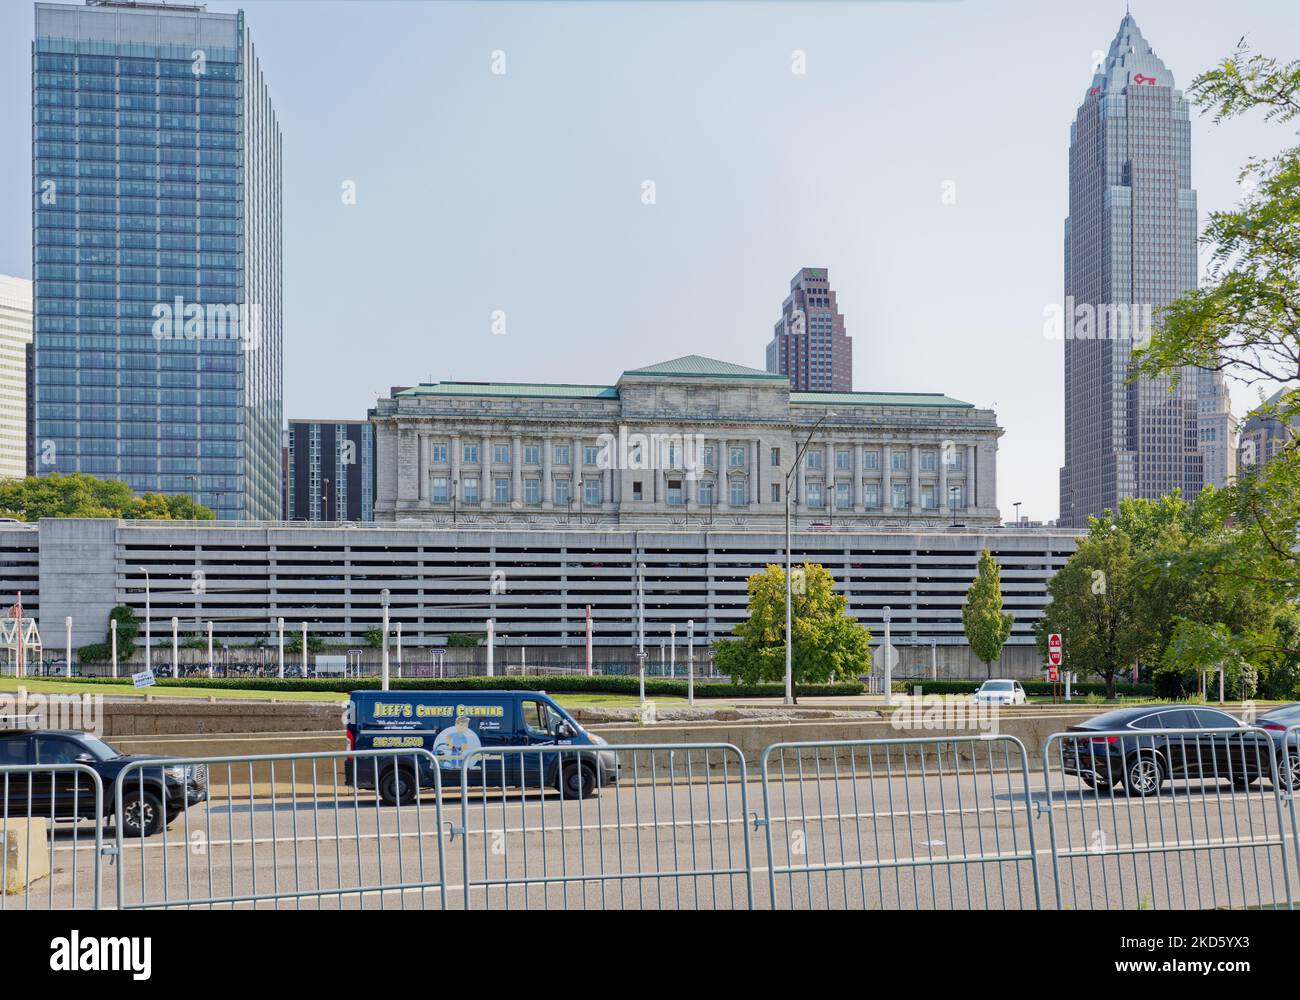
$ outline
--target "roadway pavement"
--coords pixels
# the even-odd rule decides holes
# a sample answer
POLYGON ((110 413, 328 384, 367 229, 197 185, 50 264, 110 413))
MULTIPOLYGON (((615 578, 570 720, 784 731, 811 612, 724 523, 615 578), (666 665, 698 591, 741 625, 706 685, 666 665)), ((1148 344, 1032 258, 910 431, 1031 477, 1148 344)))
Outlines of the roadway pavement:
MULTIPOLYGON (((877 758, 831 768, 773 767, 766 804, 757 775, 740 782, 734 768, 631 769, 625 760, 622 782, 587 800, 561 800, 556 793, 445 789, 441 811, 427 796, 418 807, 380 808, 371 795, 331 784, 278 783, 274 801, 266 785, 227 791, 216 777, 214 799, 178 817, 167 833, 125 843, 123 855, 103 868, 103 900, 114 906, 119 875, 125 904, 344 909, 439 907, 462 908, 468 891, 471 908, 735 908, 748 906, 809 909, 1034 908, 1034 861, 1043 906, 1058 905, 1044 774, 1030 773, 1028 788, 1018 766, 904 772, 905 761, 877 758)), ((1086 790, 1074 777, 1051 774, 1062 906, 1107 909, 1273 906, 1287 901, 1287 878, 1299 897, 1291 816, 1278 806, 1267 780, 1242 795, 1225 784, 1182 783, 1146 800, 1086 790)), ((53 848, 54 875, 33 883, 28 894, 0 897, 3 908, 89 905, 93 880, 94 823, 59 824, 53 848)), ((105 844, 113 843, 113 826, 104 825, 105 844)))

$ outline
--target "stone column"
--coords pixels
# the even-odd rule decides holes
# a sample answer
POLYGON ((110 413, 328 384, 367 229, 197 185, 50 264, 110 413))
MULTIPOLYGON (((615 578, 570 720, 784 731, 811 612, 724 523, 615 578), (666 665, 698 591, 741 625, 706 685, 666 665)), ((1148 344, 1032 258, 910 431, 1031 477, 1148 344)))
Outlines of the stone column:
POLYGON ((852 449, 852 460, 854 479, 851 489, 854 500, 854 510, 858 513, 865 513, 865 506, 864 487, 866 446, 860 443, 855 443, 852 449))
POLYGON ((553 500, 551 473, 552 469, 553 439, 548 435, 543 438, 542 471, 542 506, 546 509, 551 509, 553 500))
POLYGON ((976 447, 973 443, 967 446, 967 464, 966 473, 967 495, 966 501, 968 509, 974 510, 978 505, 978 499, 976 485, 976 447))
POLYGON ((512 505, 517 506, 522 505, 523 498, 522 481, 522 443, 521 434, 517 432, 512 435, 512 449, 511 453, 512 469, 512 487, 511 491, 512 505))
POLYGON ((892 447, 888 444, 883 444, 882 451, 881 487, 882 494, 881 503, 883 510, 888 511, 893 510, 892 478, 892 447))
POLYGON ((941 513, 950 512, 951 500, 948 490, 949 486, 948 479, 948 469, 947 465, 948 455, 943 442, 939 442, 939 448, 938 459, 939 473, 938 502, 941 513))
POLYGON ((417 435, 417 445, 419 486, 418 495, 422 506, 429 502, 429 481, 430 471, 429 467, 430 445, 429 436, 421 433, 417 435))
POLYGON ((920 478, 919 446, 915 443, 911 445, 909 460, 910 464, 910 509, 915 516, 920 510, 920 490, 919 486, 920 478))
MULTIPOLYGON (((798 487, 795 510, 807 511, 807 456, 812 446, 810 444, 800 459, 797 474, 798 487)), ((796 441, 796 449, 800 442, 796 441)))
POLYGON ((449 458, 451 465, 450 472, 449 497, 454 497, 456 506, 460 505, 459 481, 461 470, 461 438, 457 433, 451 437, 449 458))

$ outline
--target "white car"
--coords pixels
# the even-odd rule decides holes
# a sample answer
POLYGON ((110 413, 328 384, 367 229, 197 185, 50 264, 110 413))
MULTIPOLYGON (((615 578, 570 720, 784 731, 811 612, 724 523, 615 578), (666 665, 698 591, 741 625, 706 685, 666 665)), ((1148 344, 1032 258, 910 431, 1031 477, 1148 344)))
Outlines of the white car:
POLYGON ((1008 679, 991 679, 985 681, 976 691, 973 696, 973 701, 977 704, 1010 705, 1019 705, 1028 703, 1024 689, 1019 681, 1008 679))

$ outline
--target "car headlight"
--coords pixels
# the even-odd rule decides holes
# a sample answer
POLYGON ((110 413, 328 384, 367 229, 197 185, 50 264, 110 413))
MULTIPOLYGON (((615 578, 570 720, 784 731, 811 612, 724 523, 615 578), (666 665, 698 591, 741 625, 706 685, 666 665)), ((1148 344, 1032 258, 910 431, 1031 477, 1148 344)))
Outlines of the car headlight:
POLYGON ((186 768, 183 766, 168 766, 163 769, 165 777, 180 781, 185 780, 186 774, 186 768))

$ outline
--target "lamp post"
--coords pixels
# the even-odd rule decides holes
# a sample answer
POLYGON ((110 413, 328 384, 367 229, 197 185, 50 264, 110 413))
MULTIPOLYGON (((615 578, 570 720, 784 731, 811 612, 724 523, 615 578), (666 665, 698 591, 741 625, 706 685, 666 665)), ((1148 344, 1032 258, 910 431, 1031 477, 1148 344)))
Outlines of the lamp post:
POLYGON ((308 640, 308 625, 305 620, 302 624, 302 643, 301 647, 302 667, 302 676, 305 680, 307 676, 308 640))
MULTIPOLYGON (((111 660, 111 676, 115 678, 118 676, 117 651, 117 619, 110 619, 111 660)), ((21 642, 21 632, 18 640, 21 642)))
POLYGON ((283 617, 277 618, 278 630, 278 670, 277 675, 279 679, 284 679, 284 628, 285 622, 283 617))
POLYGON ((486 671, 488 677, 494 677, 494 654, 495 632, 495 623, 493 619, 486 620, 486 671))
POLYGON ((329 522, 329 493, 330 481, 327 477, 322 479, 324 488, 321 495, 322 505, 322 514, 321 521, 329 522))
POLYGON ((146 672, 152 673, 151 658, 151 603, 149 571, 141 565, 139 569, 144 573, 145 579, 146 612, 145 635, 146 672))
POLYGON ((66 641, 65 678, 71 678, 72 674, 72 617, 65 617, 66 641))
POLYGON ((687 637, 688 647, 687 651, 688 665, 688 705, 694 707, 694 621, 692 619, 687 621, 687 637))
POLYGON ((1015 524, 1019 527, 1020 519, 1019 510, 1023 502, 1014 502, 1013 506, 1015 509, 1015 524))
POLYGON ((172 677, 179 677, 179 672, 178 651, 179 647, 178 638, 178 617, 174 616, 171 618, 172 634, 172 677))
POLYGON ((838 415, 832 411, 827 411, 812 427, 803 444, 797 451, 790 469, 786 474, 784 483, 786 560, 785 573, 786 604, 785 611, 785 694, 784 703, 789 706, 794 704, 792 665, 792 561, 790 484, 799 467, 799 463, 813 436, 823 422, 838 415))
POLYGON ((637 655, 639 667, 639 698, 640 706, 644 711, 645 701, 645 661, 647 655, 645 651, 645 617, 644 594, 644 564, 638 564, 637 570, 638 590, 638 650, 637 655))
POLYGON ((208 626, 208 667, 209 665, 208 675, 210 679, 214 676, 213 629, 213 622, 209 619, 208 626))
POLYGON ((959 487, 955 485, 949 487, 949 498, 951 511, 953 520, 952 527, 957 527, 957 513, 958 505, 957 500, 959 492, 959 487))
POLYGON ((381 678, 381 687, 384 691, 389 689, 389 654, 388 650, 389 616, 389 606, 390 592, 388 588, 383 588, 381 592, 381 600, 383 616, 382 633, 381 678))
POLYGON ((400 680, 403 676, 402 655, 402 624, 399 620, 395 625, 396 637, 396 646, 397 660, 396 664, 397 670, 397 676, 400 680))
POLYGON ((670 677, 675 678, 675 659, 676 637, 676 623, 670 624, 670 677))

